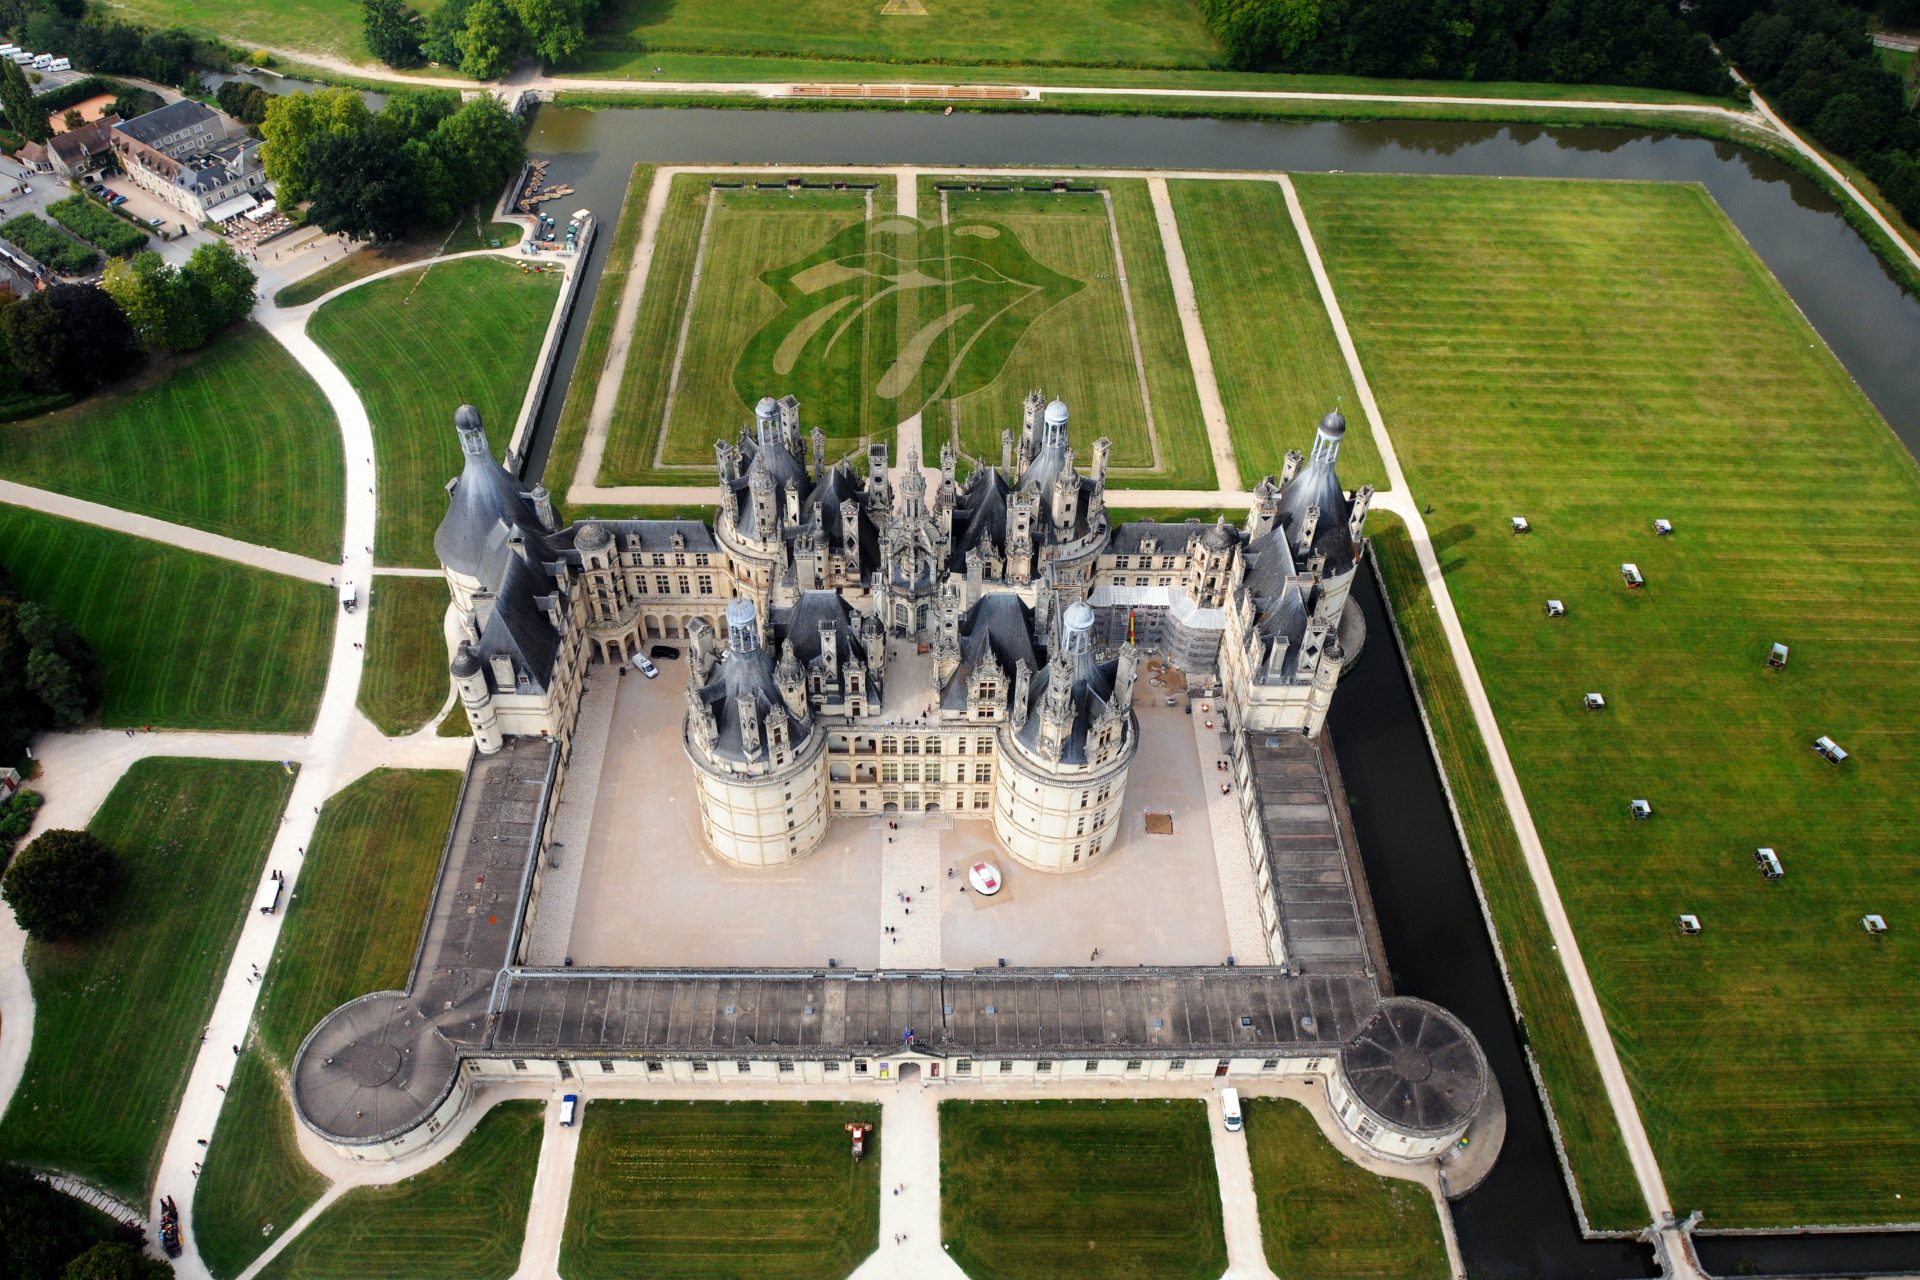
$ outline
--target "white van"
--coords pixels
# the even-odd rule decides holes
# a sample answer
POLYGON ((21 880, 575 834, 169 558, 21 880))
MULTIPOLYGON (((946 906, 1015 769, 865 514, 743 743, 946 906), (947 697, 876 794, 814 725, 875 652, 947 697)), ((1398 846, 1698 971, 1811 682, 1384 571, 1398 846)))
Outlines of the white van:
POLYGON ((1237 1089, 1228 1087, 1221 1090, 1222 1109, 1225 1129, 1230 1132, 1240 1132, 1243 1124, 1239 1095, 1237 1089))
POLYGON ((575 1124, 578 1102, 578 1096, 574 1094, 563 1095, 559 1124, 564 1127, 569 1127, 575 1124))
POLYGON ((33 60, 31 65, 36 69, 45 70, 49 68, 54 60, 53 55, 44 53, 36 56, 33 60))
POLYGON ((11 43, 0 44, 0 56, 9 57, 13 54, 19 51, 19 46, 11 43))
POLYGON ((57 72, 71 71, 71 62, 69 58, 54 58, 46 70, 57 72))

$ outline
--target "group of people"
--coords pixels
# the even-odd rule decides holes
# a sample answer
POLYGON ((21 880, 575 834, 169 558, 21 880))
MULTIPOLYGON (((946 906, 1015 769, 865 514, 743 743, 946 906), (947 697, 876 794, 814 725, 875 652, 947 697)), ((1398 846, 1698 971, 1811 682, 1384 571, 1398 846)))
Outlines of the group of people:
POLYGON ((257 220, 244 213, 234 215, 220 224, 222 230, 239 252, 256 260, 258 247, 292 229, 294 224, 277 208, 257 220))
POLYGON ((169 1258, 180 1257, 182 1250, 179 1217, 177 1207, 172 1197, 168 1196, 161 1199, 161 1217, 159 1230, 161 1246, 169 1258))

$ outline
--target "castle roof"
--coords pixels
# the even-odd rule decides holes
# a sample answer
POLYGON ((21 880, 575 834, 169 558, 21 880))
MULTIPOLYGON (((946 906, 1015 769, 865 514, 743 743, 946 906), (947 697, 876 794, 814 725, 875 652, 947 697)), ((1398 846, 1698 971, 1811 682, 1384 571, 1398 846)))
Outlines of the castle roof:
POLYGON ((1023 660, 1031 669, 1041 666, 1033 641, 1031 609, 1012 591, 988 592, 962 616, 959 631, 960 663, 942 691, 942 706, 949 709, 965 709, 968 682, 975 671, 989 665, 997 665, 1006 681, 1012 682, 1017 664, 1023 660))
POLYGON ((1352 568, 1357 554, 1349 527, 1351 505, 1336 474, 1336 458, 1347 427, 1344 417, 1337 410, 1327 413, 1320 424, 1311 458, 1280 492, 1278 524, 1287 531, 1296 556, 1302 560, 1317 554, 1325 557, 1325 572, 1336 576, 1352 568), (1301 536, 1308 507, 1318 507, 1319 515, 1312 539, 1305 542, 1301 536))
POLYGON ((1105 712, 1113 702, 1118 660, 1098 661, 1094 658, 1091 645, 1092 611, 1084 602, 1069 604, 1062 620, 1062 643, 1066 652, 1040 669, 1031 683, 1027 718, 1014 734, 1015 740, 1036 755, 1047 696, 1055 680, 1064 677, 1070 681, 1068 731, 1063 741, 1060 764, 1081 765, 1088 763, 1086 744, 1091 724, 1105 712))
POLYGON ((490 561, 498 567, 508 525, 538 532, 542 528, 537 509, 519 481, 493 458, 487 444, 480 415, 471 405, 462 405, 454 418, 464 457, 462 473, 451 483, 449 507, 434 537, 435 552, 442 564, 455 572, 479 579, 497 591, 500 581, 481 572, 490 561))
POLYGON ((789 712, 774 673, 773 656, 759 642, 755 611, 750 601, 736 600, 727 608, 730 642, 718 659, 706 683, 690 691, 689 697, 711 710, 717 732, 710 755, 741 764, 765 758, 769 727, 776 719, 785 721, 789 743, 796 749, 809 738, 813 728, 810 717, 796 717, 789 712), (743 730, 745 710, 751 707, 760 727, 758 745, 750 750, 743 730))

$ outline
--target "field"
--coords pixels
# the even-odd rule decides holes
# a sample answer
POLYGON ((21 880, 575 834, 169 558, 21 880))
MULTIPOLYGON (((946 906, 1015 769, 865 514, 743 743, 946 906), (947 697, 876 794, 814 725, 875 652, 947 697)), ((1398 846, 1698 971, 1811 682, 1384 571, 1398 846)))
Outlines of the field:
POLYGON ((1543 1074, 1589 1225, 1598 1230, 1635 1231, 1646 1224, 1647 1210, 1614 1115, 1486 751, 1405 527, 1397 517, 1383 512, 1369 514, 1368 535, 1419 690, 1482 888, 1499 926, 1499 939, 1518 1000, 1528 1043, 1543 1074))
MULTIPOLYGON (((898 419, 870 391, 883 367, 864 335, 882 321, 868 318, 850 327, 851 339, 834 341, 840 325, 817 331, 813 352, 781 351, 781 340, 789 333, 807 334, 800 311, 816 278, 842 293, 850 280, 866 295, 881 295, 871 271, 828 268, 800 278, 785 289, 786 305, 767 276, 797 271, 837 235, 865 241, 867 203, 863 193, 811 191, 793 197, 781 192, 712 192, 710 176, 683 173, 673 180, 634 325, 599 481, 603 483, 685 482, 691 467, 710 478, 715 439, 736 436, 761 395, 794 393, 801 401, 803 426, 819 425, 827 435, 830 459, 857 447, 867 432, 890 432, 898 419), (699 251, 710 202, 714 209, 704 255, 699 251), (698 288, 693 287, 696 260, 700 263, 698 288), (659 472, 660 464, 683 470, 659 472)), ((892 180, 885 177, 871 199, 876 215, 894 205, 892 180)))
POLYGON ((527 1099, 497 1103, 443 1161, 395 1185, 358 1187, 337 1200, 260 1273, 262 1280, 355 1280, 374 1275, 406 1276, 411 1280, 506 1280, 518 1266, 542 1133, 543 1105, 527 1099))
POLYGON ((1920 659, 1920 470, 1710 200, 1695 186, 1312 176, 1298 184, 1417 498, 1435 504, 1429 525, 1677 1208, 1723 1226, 1907 1220, 1920 1154, 1920 1105, 1905 1082, 1920 1012, 1906 996, 1920 938, 1896 923, 1920 912, 1920 891, 1907 868, 1920 733, 1912 718, 1920 659), (1770 885, 1752 862, 1757 845, 1779 850, 1788 875, 1770 885), (1834 769, 1807 748, 1826 732, 1854 754, 1834 769), (1869 939, 1858 923, 1866 911, 1886 914, 1895 932, 1869 939), (1631 559, 1648 577, 1645 591, 1624 590, 1617 567, 1631 559), (1771 672, 1764 659, 1774 640, 1793 646, 1791 667, 1771 672), (1683 939, 1673 925, 1680 911, 1699 914, 1706 932, 1683 939), (1536 532, 1520 539, 1505 531, 1508 515, 1527 514, 1536 532), (1627 799, 1649 798, 1654 821, 1629 821, 1627 799), (1549 626, 1540 602, 1564 598, 1569 616, 1549 626), (1581 710, 1585 690, 1607 694, 1605 715, 1581 710), (1673 520, 1672 538, 1651 536, 1655 516, 1673 520))
POLYGON ((1040 1276, 1110 1280, 1212 1280, 1224 1271, 1227 1259, 1206 1110, 1198 1101, 946 1102, 941 1104, 942 1237, 955 1263, 977 1280, 1040 1276))
POLYGON ((1432 1196, 1418 1183, 1379 1177, 1351 1162, 1327 1140, 1305 1108, 1287 1099, 1251 1098, 1244 1104, 1246 1140, 1253 1169, 1263 1245, 1271 1271, 1290 1280, 1449 1280, 1450 1268, 1432 1196))
POLYGON ((384 270, 436 256, 487 249, 494 238, 503 246, 518 244, 523 230, 519 224, 482 222, 480 210, 474 210, 452 229, 442 226, 421 230, 403 239, 377 244, 364 244, 342 258, 279 290, 273 298, 277 306, 292 307, 312 302, 331 291, 384 270))
POLYGON ((880 1122, 879 1106, 823 1103, 670 1103, 596 1100, 586 1111, 559 1265, 569 1280, 613 1280, 634 1274, 634 1258, 646 1258, 649 1272, 682 1280, 763 1277, 791 1280, 837 1280, 850 1274, 878 1245, 880 1164, 871 1137, 866 1160, 857 1164, 848 1159, 845 1121, 880 1122))
POLYGON ((257 1049, 250 1049, 237 1061, 199 1178, 193 1186, 193 1226, 196 1246, 211 1275, 226 1280, 238 1274, 324 1192, 328 1181, 308 1164, 298 1150, 293 1111, 276 1071, 257 1049))
MULTIPOLYGON (((626 286, 641 233, 644 211, 653 182, 653 166, 636 165, 631 173, 619 217, 606 250, 591 309, 545 465, 544 482, 561 499, 575 479, 596 392, 611 348, 620 297, 626 286)), ((566 508, 569 516, 577 519, 570 506, 566 508)))
POLYGON ((79 241, 63 233, 52 224, 32 213, 22 213, 0 224, 0 235, 58 274, 72 276, 82 275, 96 267, 101 255, 79 241))
MULTIPOLYGON (((128 19, 156 28, 178 25, 197 31, 220 35, 240 44, 315 51, 363 62, 371 61, 362 37, 360 0, 116 0, 114 7, 128 19)), ((419 0, 410 7, 429 13, 439 6, 440 0, 419 0)))
POLYGON ((22 1082, 0 1127, 0 1154, 10 1160, 73 1172, 134 1203, 144 1203, 170 1122, 293 782, 278 763, 155 758, 137 763, 123 776, 88 827, 120 853, 123 878, 111 923, 88 939, 58 944, 29 944, 26 958, 36 1006, 32 1049, 22 1082))
POLYGON ((1286 207, 1282 188, 1272 181, 1171 181, 1168 185, 1243 483, 1252 488, 1263 475, 1280 473, 1287 450, 1310 451, 1317 422, 1330 408, 1341 407, 1349 423, 1340 458, 1340 476, 1349 488, 1385 482, 1384 470, 1286 207))
POLYGON ((332 561, 340 559, 344 472, 341 442, 332 410, 312 380, 266 331, 249 322, 236 326, 199 352, 177 357, 152 357, 148 369, 130 384, 98 393, 70 409, 0 428, 0 477, 247 541, 332 561))
POLYGON ((437 567, 431 539, 447 507, 444 484, 461 471, 461 453, 452 424, 454 411, 465 402, 480 409, 496 457, 504 455, 561 287, 559 273, 532 274, 508 260, 484 258, 456 261, 372 282, 324 305, 312 318, 308 329, 356 387, 372 420, 379 477, 376 560, 387 565, 437 567))
MULTIPOLYGON (((945 197, 946 213, 952 223, 949 248, 996 229, 1017 242, 1038 265, 1080 285, 1070 294, 1020 304, 1037 308, 1026 330, 996 324, 966 356, 968 366, 983 366, 973 384, 954 387, 961 449, 972 457, 998 462, 1002 430, 1019 432, 1021 399, 1036 386, 1065 400, 1074 414, 1076 451, 1083 465, 1099 435, 1111 438, 1114 481, 1131 486, 1212 487, 1212 469, 1198 399, 1179 326, 1161 240, 1144 180, 1120 180, 1102 185, 1112 199, 1112 218, 1102 197, 956 192, 945 197), (1127 308, 1130 302, 1147 374, 1144 399, 1127 308), (1118 280, 1120 261, 1125 260, 1127 289, 1118 280), (1147 428, 1150 401, 1154 429, 1147 428)), ((922 207, 932 219, 941 217, 940 197, 930 189, 922 192, 922 207)), ((943 417, 936 408, 929 417, 928 440, 943 417)), ((947 275, 962 278, 957 262, 947 275)))
POLYGON ((77 194, 48 205, 48 211, 54 219, 73 233, 110 255, 127 256, 143 248, 148 243, 148 236, 127 221, 114 215, 106 206, 85 196, 77 194))
POLYGON ((0 555, 22 594, 56 609, 87 640, 100 660, 106 694, 98 717, 103 728, 154 727, 262 732, 306 732, 318 711, 330 651, 335 605, 325 586, 15 507, 0 505, 0 555))
POLYGON ((461 781, 457 772, 380 770, 364 776, 328 801, 319 820, 256 1011, 256 1035, 237 1065, 196 1193, 195 1239, 215 1275, 235 1276, 273 1240, 262 1225, 283 1229, 320 1195, 326 1181, 297 1154, 293 1116, 282 1082, 301 1041, 327 1012, 362 993, 405 986, 417 935, 413 922, 423 918, 461 781))
POLYGON ((449 602, 445 579, 377 574, 368 599, 369 620, 366 656, 358 698, 359 708, 388 735, 408 734, 421 728, 443 707, 449 694, 448 657, 441 624, 449 602))
POLYGON ((258 1042, 273 1064, 289 1070, 300 1043, 328 1012, 363 993, 404 988, 454 810, 462 776, 454 771, 378 770, 370 773, 330 799, 321 813, 256 1014, 258 1042))
POLYGON ((862 58, 877 61, 1129 64, 1204 67, 1223 60, 1222 52, 1191 6, 1179 0, 1097 0, 1067 21, 1054 19, 1046 10, 1004 7, 989 0, 933 0, 919 17, 883 13, 881 0, 802 0, 786 6, 769 0, 719 0, 696 6, 661 0, 608 0, 596 25, 597 44, 604 48, 803 55, 815 58, 862 58))

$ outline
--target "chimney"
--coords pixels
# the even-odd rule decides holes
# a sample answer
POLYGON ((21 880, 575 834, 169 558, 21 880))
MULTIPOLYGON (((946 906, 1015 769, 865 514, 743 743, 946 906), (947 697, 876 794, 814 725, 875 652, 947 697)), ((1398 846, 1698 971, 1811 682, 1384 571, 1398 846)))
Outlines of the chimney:
POLYGON ((556 532, 559 527, 555 510, 548 489, 542 484, 536 484, 530 494, 542 527, 549 532, 556 532))

